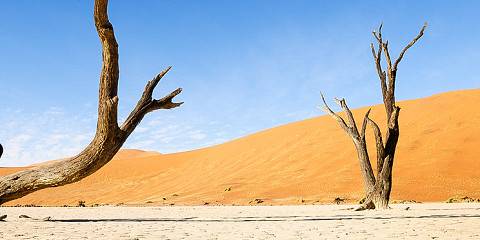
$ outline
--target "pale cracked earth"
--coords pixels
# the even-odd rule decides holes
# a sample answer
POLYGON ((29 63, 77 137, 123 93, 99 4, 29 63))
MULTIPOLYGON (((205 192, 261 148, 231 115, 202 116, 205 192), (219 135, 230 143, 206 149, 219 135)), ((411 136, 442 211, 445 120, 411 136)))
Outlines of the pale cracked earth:
POLYGON ((115 207, 69 208, 43 207, 39 208, 7 207, 0 208, 0 214, 8 214, 6 221, 0 223, 0 239, 480 239, 480 203, 453 204, 406 204, 392 205, 392 209, 384 211, 372 211, 356 212, 347 209, 354 206, 346 205, 268 206, 209 206, 187 207, 115 207), (32 218, 19 218, 20 215, 26 215, 32 218), (50 220, 42 220, 50 216, 50 220))

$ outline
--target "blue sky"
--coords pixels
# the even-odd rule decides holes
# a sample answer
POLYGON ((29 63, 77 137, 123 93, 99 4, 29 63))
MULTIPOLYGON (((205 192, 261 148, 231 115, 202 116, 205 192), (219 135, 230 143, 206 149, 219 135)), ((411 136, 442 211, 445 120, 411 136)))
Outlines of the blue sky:
MULTIPOLYGON (((452 90, 480 87, 480 82, 476 73, 480 64, 480 32, 478 28, 480 1, 367 1, 267 0, 143 1, 111 0, 109 12, 120 47, 119 118, 124 119, 136 102, 146 82, 168 65, 175 67, 162 81, 155 94, 158 98, 178 87, 183 87, 184 91, 178 99, 186 103, 180 108, 169 111, 160 111, 149 114, 123 147, 158 151, 164 153, 194 149, 220 143, 267 128, 324 114, 318 108, 320 90, 328 96, 346 97, 352 107, 376 104, 381 101, 378 82, 369 46, 373 39, 371 32, 380 22, 384 23, 384 37, 390 40, 391 53, 396 57, 400 49, 416 35, 424 22, 428 20, 429 26, 424 37, 408 52, 399 67, 397 91, 398 99, 417 98, 452 90)), ((0 10, 0 140, 5 149, 0 166, 17 166, 69 156, 79 151, 90 141, 95 132, 98 77, 101 66, 101 50, 92 18, 93 1, 80 0, 60 1, 17 0, 2 2, 0 10)))

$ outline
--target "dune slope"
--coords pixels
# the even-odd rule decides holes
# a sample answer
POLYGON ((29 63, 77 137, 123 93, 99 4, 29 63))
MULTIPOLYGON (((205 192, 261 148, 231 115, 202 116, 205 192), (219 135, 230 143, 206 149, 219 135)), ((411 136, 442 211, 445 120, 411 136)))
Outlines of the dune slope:
MULTIPOLYGON (((6 204, 75 205, 80 199, 89 204, 184 204, 248 204, 259 198, 266 204, 292 204, 330 202, 337 196, 353 201, 362 198, 363 189, 355 150, 351 141, 332 118, 326 115, 266 130, 220 145, 193 151, 171 154, 161 154, 136 150, 123 150, 106 166, 94 174, 75 184, 43 190, 6 204)), ((480 99, 480 89, 445 93, 422 99, 401 102, 400 126, 401 132, 394 170, 393 200, 443 201, 452 196, 467 196, 480 198, 480 99)), ((385 125, 383 105, 373 107, 371 115, 381 126, 385 125)), ((370 128, 367 133, 369 140, 371 159, 375 159, 372 133, 370 128)), ((363 108, 354 111, 359 122, 367 108, 363 108)), ((2 168, 0 174, 6 174, 19 169, 2 168)))

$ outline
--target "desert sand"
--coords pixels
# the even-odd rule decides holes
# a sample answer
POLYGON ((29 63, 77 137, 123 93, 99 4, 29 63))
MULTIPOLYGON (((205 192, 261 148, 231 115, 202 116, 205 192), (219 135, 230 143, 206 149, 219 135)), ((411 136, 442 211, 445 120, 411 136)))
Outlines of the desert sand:
MULTIPOLYGON (((29 204, 57 206, 76 205, 82 199, 87 205, 98 204, 182 205, 271 205, 331 203, 334 198, 341 197, 352 203, 362 198, 363 189, 355 150, 351 141, 329 115, 315 118, 276 127, 219 145, 193 151, 170 154, 132 150, 121 150, 112 161, 96 173, 75 184, 38 191, 23 198, 10 202, 5 205, 29 204)), ((392 200, 413 200, 423 202, 444 201, 453 196, 467 196, 480 199, 480 123, 480 89, 444 93, 421 99, 400 102, 401 109, 400 122, 401 132, 393 174, 394 178, 392 194, 392 200)), ((383 105, 374 106, 371 115, 381 126, 385 125, 383 105)), ((369 128, 368 133, 371 159, 375 159, 373 137, 369 128)), ((16 171, 22 168, 1 168, 0 175, 16 171)), ((363 108, 353 111, 360 120, 367 108, 363 108)))
POLYGON ((7 222, 0 222, 0 239, 7 239, 480 239, 478 228, 480 224, 480 203, 462 204, 436 204, 406 204, 392 205, 392 209, 383 211, 372 211, 354 212, 348 209, 354 206, 346 205, 269 206, 250 206, 152 207, 120 207, 70 208, 49 207, 37 208, 0 208, 0 211, 8 214, 7 222), (32 218, 19 218, 20 215, 27 215, 32 218), (41 220, 50 217, 48 221, 41 220))

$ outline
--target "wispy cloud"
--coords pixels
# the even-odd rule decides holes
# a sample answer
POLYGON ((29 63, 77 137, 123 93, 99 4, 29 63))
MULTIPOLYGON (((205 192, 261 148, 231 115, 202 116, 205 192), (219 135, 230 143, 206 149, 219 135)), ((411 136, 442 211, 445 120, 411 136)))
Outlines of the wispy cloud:
MULTIPOLYGON (((96 123, 96 113, 90 105, 88 110, 73 115, 65 109, 57 107, 51 107, 42 112, 31 113, 21 110, 6 109, 1 113, 0 124, 6 127, 0 133, 0 141, 4 148, 4 154, 0 161, 0 166, 23 166, 45 161, 64 158, 75 155, 87 145, 94 135, 96 123)), ((153 150, 165 153, 169 153, 199 148, 221 143, 232 137, 229 131, 230 125, 223 125, 219 122, 205 122, 188 119, 178 120, 175 116, 153 113, 140 124, 122 147, 127 148, 153 150)))
POLYGON ((0 162, 0 166, 21 166, 53 159, 62 158, 73 155, 85 146, 93 135, 94 125, 91 124, 93 118, 78 116, 67 116, 62 108, 52 107, 40 113, 25 113, 25 111, 8 109, 4 111, 0 120, 3 126, 8 126, 0 131, 0 140, 4 148, 4 154, 0 162))
POLYGON ((130 148, 154 150, 164 153, 169 153, 189 150, 208 146, 221 143, 227 139, 227 131, 222 131, 219 135, 219 130, 223 126, 219 123, 212 124, 204 123, 200 120, 184 120, 186 119, 180 120, 173 117, 167 117, 160 115, 152 114, 151 118, 144 120, 133 133, 124 145, 125 148, 130 148))

